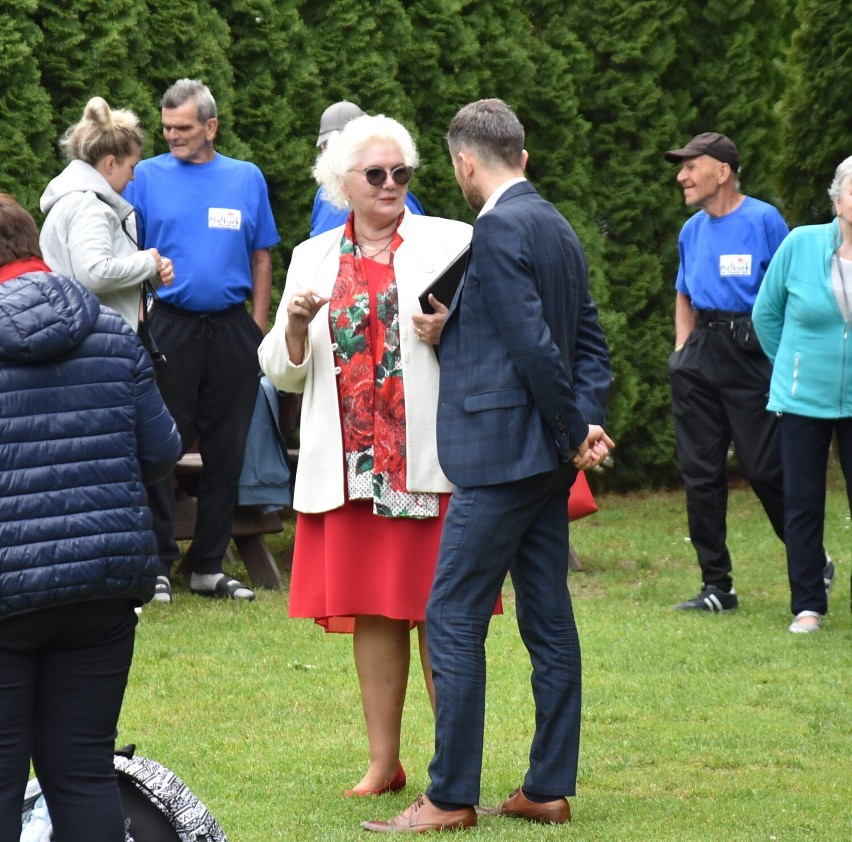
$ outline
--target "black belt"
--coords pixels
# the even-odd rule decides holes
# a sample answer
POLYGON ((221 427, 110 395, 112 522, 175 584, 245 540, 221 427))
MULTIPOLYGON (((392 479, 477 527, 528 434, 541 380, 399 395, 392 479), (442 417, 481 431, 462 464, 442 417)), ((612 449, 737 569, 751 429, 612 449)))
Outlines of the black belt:
POLYGON ((709 309, 696 310, 697 323, 713 327, 728 327, 732 329, 738 322, 744 318, 750 317, 751 313, 748 311, 736 311, 709 309))

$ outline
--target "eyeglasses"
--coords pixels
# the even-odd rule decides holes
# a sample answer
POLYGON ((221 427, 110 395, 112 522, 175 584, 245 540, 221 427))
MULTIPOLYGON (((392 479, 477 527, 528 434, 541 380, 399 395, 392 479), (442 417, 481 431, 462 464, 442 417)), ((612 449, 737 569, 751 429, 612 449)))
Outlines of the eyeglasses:
POLYGON ((378 187, 384 184, 389 174, 395 183, 400 186, 408 184, 411 179, 413 172, 413 168, 404 165, 400 165, 390 170, 376 166, 368 167, 362 170, 354 170, 363 172, 368 183, 373 186, 378 187))

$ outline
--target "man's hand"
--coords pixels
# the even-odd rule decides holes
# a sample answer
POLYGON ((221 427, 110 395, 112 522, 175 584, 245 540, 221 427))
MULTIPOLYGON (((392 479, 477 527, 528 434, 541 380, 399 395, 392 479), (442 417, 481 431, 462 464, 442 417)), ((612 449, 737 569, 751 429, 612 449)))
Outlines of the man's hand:
POLYGON ((615 447, 614 441, 609 437, 600 425, 589 425, 589 432, 586 439, 581 444, 572 460, 572 465, 578 470, 583 470, 598 465, 609 453, 610 449, 615 447))

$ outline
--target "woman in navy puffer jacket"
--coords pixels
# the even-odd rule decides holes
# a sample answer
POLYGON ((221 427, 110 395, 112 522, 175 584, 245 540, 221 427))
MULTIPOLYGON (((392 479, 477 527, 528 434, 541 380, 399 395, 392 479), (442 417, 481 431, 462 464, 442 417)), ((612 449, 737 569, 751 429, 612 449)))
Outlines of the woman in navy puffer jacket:
POLYGON ((129 326, 114 312, 100 307, 96 297, 75 280, 51 273, 39 257, 38 232, 30 215, 10 197, 0 193, 0 572, 0 841, 20 838, 21 808, 31 759, 43 789, 57 838, 124 842, 124 824, 113 763, 116 728, 132 657, 137 616, 133 609, 152 598, 159 564, 143 484, 166 475, 180 454, 179 436, 155 386, 151 362, 129 326))

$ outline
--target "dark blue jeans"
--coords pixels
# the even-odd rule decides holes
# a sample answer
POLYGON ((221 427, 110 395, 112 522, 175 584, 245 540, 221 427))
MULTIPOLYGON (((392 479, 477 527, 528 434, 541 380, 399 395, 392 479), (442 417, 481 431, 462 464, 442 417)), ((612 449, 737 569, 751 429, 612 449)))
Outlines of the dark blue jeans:
POLYGON ((576 783, 581 709, 581 652, 568 587, 568 539, 567 494, 577 472, 565 464, 553 472, 510 483, 472 488, 455 488, 444 523, 435 578, 426 611, 426 629, 437 702, 435 753, 429 768, 431 784, 426 793, 437 801, 473 805, 479 802, 485 708, 485 641, 493 609, 507 572, 511 573, 516 599, 518 627, 532 664, 531 680, 535 707, 535 732, 529 754, 529 767, 522 785, 533 794, 574 795, 576 783))
POLYGON ((807 609, 824 615, 828 609, 823 578, 825 555, 823 544, 825 513, 827 463, 832 436, 836 430, 840 462, 845 479, 849 506, 852 513, 852 418, 822 419, 786 414, 780 417, 780 435, 784 480, 785 533, 789 581, 791 590, 791 610, 794 615, 807 609))
POLYGON ((22 803, 31 760, 43 790, 53 824, 55 837, 63 842, 124 842, 124 821, 113 758, 117 724, 132 659, 137 618, 130 600, 108 600, 79 603, 40 610, 0 620, 0 841, 9 842, 20 839, 22 803))

